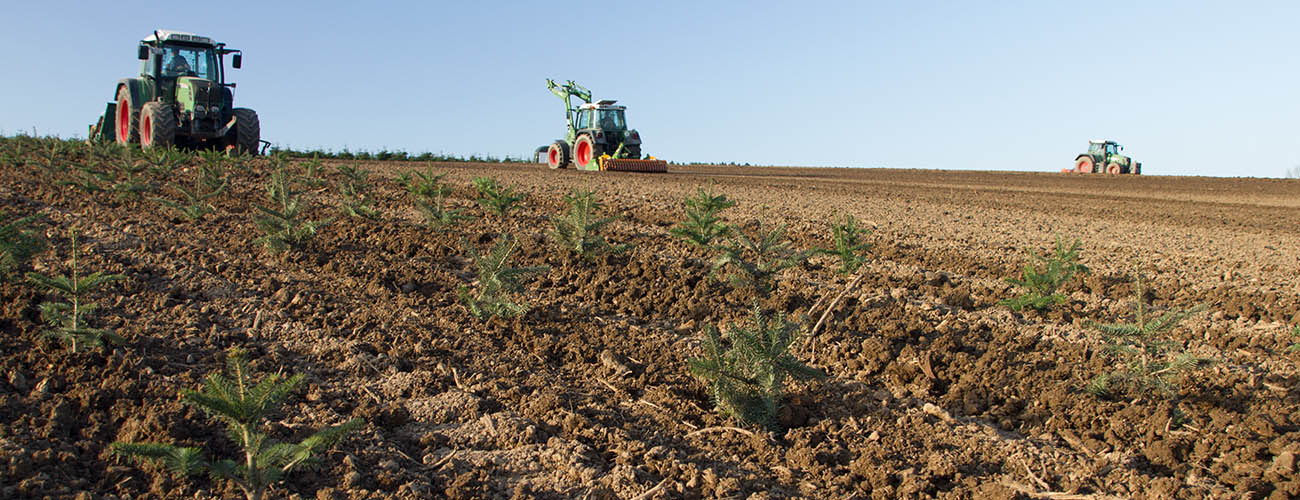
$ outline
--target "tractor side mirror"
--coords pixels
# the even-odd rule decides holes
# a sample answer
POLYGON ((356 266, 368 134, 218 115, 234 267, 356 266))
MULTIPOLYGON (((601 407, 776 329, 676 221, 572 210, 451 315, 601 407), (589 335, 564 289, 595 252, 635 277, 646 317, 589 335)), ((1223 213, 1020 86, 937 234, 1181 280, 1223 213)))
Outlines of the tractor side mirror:
POLYGON ((137 56, 139 60, 147 60, 149 57, 149 47, 145 45, 140 45, 138 48, 138 52, 137 56))
POLYGON ((232 63, 232 67, 237 69, 242 67, 242 54, 237 53, 233 55, 232 63))

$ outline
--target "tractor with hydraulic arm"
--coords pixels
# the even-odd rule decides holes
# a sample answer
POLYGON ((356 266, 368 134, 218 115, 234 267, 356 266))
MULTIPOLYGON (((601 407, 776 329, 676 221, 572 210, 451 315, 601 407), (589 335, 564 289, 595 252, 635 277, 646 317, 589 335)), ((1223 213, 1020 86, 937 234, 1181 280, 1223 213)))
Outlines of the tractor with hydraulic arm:
POLYGON ((550 91, 565 102, 567 132, 565 138, 539 148, 535 152, 535 160, 544 156, 551 169, 567 168, 570 163, 583 170, 599 170, 645 172, 667 172, 667 162, 648 156, 642 160, 641 137, 636 130, 627 128, 625 117, 626 107, 615 105, 616 100, 600 100, 593 103, 591 91, 569 79, 564 85, 547 78, 547 85, 550 91), (582 102, 575 104, 574 97, 582 102))
POLYGON ((227 82, 224 65, 226 55, 232 55, 231 67, 241 68, 242 53, 208 37, 174 31, 158 30, 138 44, 137 58, 141 61, 139 76, 121 79, 115 87, 115 101, 107 103, 105 112, 90 129, 88 140, 124 144, 138 144, 143 148, 176 146, 197 149, 216 149, 256 155, 261 144, 259 118, 254 110, 234 107, 233 90, 237 84, 227 82))

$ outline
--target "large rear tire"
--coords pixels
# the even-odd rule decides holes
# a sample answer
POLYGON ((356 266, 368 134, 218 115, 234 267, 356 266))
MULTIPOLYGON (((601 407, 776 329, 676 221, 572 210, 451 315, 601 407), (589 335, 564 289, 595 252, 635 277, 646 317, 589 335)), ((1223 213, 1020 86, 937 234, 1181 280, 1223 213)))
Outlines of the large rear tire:
POLYGON ((1083 156, 1076 159, 1074 171, 1078 173, 1094 173, 1094 162, 1092 158, 1088 156, 1083 156))
POLYGON ((581 135, 575 140, 573 155, 575 164, 579 169, 586 170, 590 169, 590 166, 596 158, 595 147, 594 142, 589 135, 581 135))
POLYGON ((171 146, 174 142, 176 131, 176 121, 170 105, 158 102, 144 103, 140 113, 140 144, 143 149, 164 148, 171 146))
POLYGON ((563 169, 567 168, 571 160, 570 150, 567 144, 563 141, 556 141, 549 146, 547 153, 547 164, 552 169, 563 169))
POLYGON ((260 139, 260 124, 258 116, 254 110, 243 108, 236 108, 231 110, 236 118, 235 137, 234 145, 237 153, 254 156, 258 154, 260 139))
POLYGON ((129 89, 125 85, 118 88, 116 111, 117 115, 115 123, 115 136, 118 144, 125 145, 139 142, 139 111, 134 108, 129 89))

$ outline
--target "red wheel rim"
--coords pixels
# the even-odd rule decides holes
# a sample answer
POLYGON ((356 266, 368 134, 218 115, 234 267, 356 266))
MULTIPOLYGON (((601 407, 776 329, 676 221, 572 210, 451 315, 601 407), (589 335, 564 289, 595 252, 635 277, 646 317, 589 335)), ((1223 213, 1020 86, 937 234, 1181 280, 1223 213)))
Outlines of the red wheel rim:
POLYGON ((559 148, 552 146, 548 151, 547 162, 549 166, 554 167, 558 166, 559 160, 559 148))
POLYGON ((1108 173, 1113 174, 1118 174, 1120 173, 1120 169, 1119 165, 1115 164, 1113 164, 1108 167, 1108 173))
POLYGON ((142 147, 152 147, 152 139, 151 134, 152 130, 152 121, 147 113, 141 117, 140 123, 141 135, 141 143, 142 147))
POLYGON ((117 109, 117 139, 119 143, 125 144, 129 142, 129 119, 130 113, 128 101, 124 98, 118 100, 117 109))
POLYGON ((586 167, 591 160, 592 148, 589 140, 584 138, 578 141, 576 154, 578 166, 586 167))
POLYGON ((1075 170, 1080 173, 1092 173, 1092 162, 1088 158, 1084 158, 1077 161, 1075 170))

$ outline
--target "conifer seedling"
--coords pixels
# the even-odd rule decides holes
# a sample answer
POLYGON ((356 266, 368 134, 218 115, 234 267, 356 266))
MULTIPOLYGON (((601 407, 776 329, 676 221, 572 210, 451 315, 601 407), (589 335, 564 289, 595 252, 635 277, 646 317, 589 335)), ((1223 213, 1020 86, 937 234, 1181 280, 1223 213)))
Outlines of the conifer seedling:
POLYGON ((451 187, 440 181, 448 174, 434 174, 431 167, 427 173, 421 172, 406 172, 400 175, 398 179, 399 184, 403 185, 412 196, 417 210, 423 217, 427 225, 434 227, 447 227, 453 225, 462 220, 467 220, 473 218, 464 214, 462 209, 448 209, 445 198, 451 193, 451 187))
POLYGON ((201 219, 216 209, 207 201, 223 193, 228 185, 229 177, 224 174, 224 168, 205 164, 199 166, 199 174, 195 179, 193 187, 187 188, 179 184, 169 184, 182 195, 184 201, 180 203, 162 198, 154 198, 159 202, 176 211, 184 218, 192 221, 201 219))
POLYGON ((303 220, 301 198, 293 189, 286 172, 281 169, 273 173, 266 189, 270 200, 274 208, 260 206, 256 207, 261 213, 255 215, 255 224, 265 234, 256 241, 277 254, 292 248, 299 248, 308 242, 320 228, 333 220, 311 221, 303 220))
MULTIPOLYGON (((47 249, 45 239, 36 231, 31 228, 32 223, 40 219, 41 215, 37 214, 9 220, 0 225, 0 279, 8 279, 11 273, 26 265, 32 257, 47 249)), ((0 222, 9 217, 0 211, 0 222)))
POLYGON ((363 418, 355 418, 339 425, 327 427, 294 444, 275 441, 264 432, 269 418, 302 383, 302 374, 285 377, 278 373, 265 376, 259 381, 253 381, 243 350, 233 349, 228 354, 226 375, 215 373, 207 376, 200 391, 182 390, 182 402, 202 409, 205 413, 226 425, 230 437, 243 451, 237 460, 212 460, 198 447, 184 447, 163 443, 134 443, 116 442, 111 445, 112 453, 144 462, 157 463, 173 474, 182 477, 207 472, 215 479, 229 480, 239 487, 248 500, 260 500, 268 488, 279 482, 291 471, 316 466, 319 455, 364 424, 363 418))
POLYGON ((549 270, 548 266, 509 267, 509 259, 518 247, 517 238, 503 234, 487 255, 481 255, 475 247, 466 242, 462 244, 470 256, 476 272, 477 282, 472 293, 469 287, 459 287, 458 292, 459 297, 473 315, 481 319, 488 316, 501 317, 513 317, 522 314, 528 310, 527 303, 515 303, 511 297, 523 291, 521 281, 531 275, 545 272, 549 270))
POLYGON ((727 277, 733 287, 750 289, 760 296, 767 296, 774 288, 776 275, 783 270, 803 263, 809 257, 809 252, 793 250, 785 237, 786 226, 781 225, 765 233, 760 222, 755 229, 757 237, 752 238, 743 231, 735 231, 728 245, 721 248, 722 254, 715 260, 711 272, 716 275, 721 269, 732 268, 731 273, 727 277))
POLYGON ((1134 283, 1134 320, 1130 323, 1096 324, 1091 325, 1101 332, 1106 339, 1105 352, 1113 358, 1119 366, 1117 370, 1097 376, 1087 385, 1086 390, 1095 395, 1104 397, 1122 393, 1137 395, 1147 394, 1172 395, 1182 376, 1208 361, 1184 352, 1181 344, 1168 338, 1168 333, 1176 328, 1184 320, 1202 310, 1199 306, 1188 310, 1168 310, 1153 318, 1146 304, 1144 277, 1139 272, 1134 283))
POLYGON ((485 177, 475 177, 471 182, 480 195, 476 201, 489 211, 501 217, 506 216, 510 210, 519 208, 518 202, 524 199, 524 195, 515 192, 513 188, 499 185, 495 178, 485 177))
POLYGON ((867 260, 862 254, 869 251, 873 245, 862 241, 863 236, 868 234, 872 231, 858 228, 855 218, 851 215, 847 214, 842 217, 836 218, 831 224, 833 248, 817 250, 817 253, 839 256, 841 262, 840 273, 845 274, 852 274, 867 260))
POLYGON ((77 233, 71 232, 72 254, 71 275, 51 277, 30 271, 26 276, 29 282, 63 296, 68 302, 44 302, 39 307, 42 319, 50 328, 44 332, 46 336, 68 343, 73 353, 84 347, 105 347, 121 343, 125 340, 110 330, 91 327, 88 319, 98 307, 96 303, 87 301, 87 297, 108 283, 125 279, 123 275, 97 272, 84 276, 80 275, 78 263, 77 233))
POLYGON ((371 186, 368 179, 371 172, 362 168, 358 165, 342 165, 338 167, 338 171, 343 178, 339 183, 339 188, 342 198, 341 211, 345 216, 372 219, 377 218, 379 214, 373 207, 373 202, 367 197, 371 186))
POLYGON ((719 215, 721 211, 736 205, 735 201, 728 200, 724 194, 716 194, 699 187, 696 197, 686 199, 684 203, 686 219, 670 230, 671 234, 684 238, 691 244, 702 247, 710 247, 714 242, 731 234, 733 227, 721 222, 719 215))
POLYGON ((623 252, 627 245, 610 245, 600 233, 605 226, 619 218, 618 216, 599 218, 595 212, 601 208, 601 204, 594 199, 594 191, 573 189, 564 199, 569 208, 565 215, 553 219, 551 236, 562 249, 580 257, 587 258, 600 251, 623 252))
POLYGON ((713 326, 706 328, 702 357, 688 360, 690 372, 705 382, 719 412, 750 424, 759 425, 772 430, 779 430, 777 412, 786 391, 787 380, 824 380, 826 374, 801 362, 789 351, 800 335, 800 329, 781 315, 770 317, 755 305, 748 325, 732 327, 723 338, 713 326))
POLYGON ((1025 290, 1021 296, 999 302, 1015 311, 1020 311, 1029 308, 1041 311, 1065 302, 1066 297, 1057 290, 1077 273, 1087 273, 1088 269, 1078 262, 1081 243, 1077 238, 1070 247, 1066 247, 1063 239, 1057 235, 1054 253, 1045 257, 1029 252, 1030 259, 1021 270, 1021 279, 1007 278, 1007 282, 1021 287, 1025 290))

